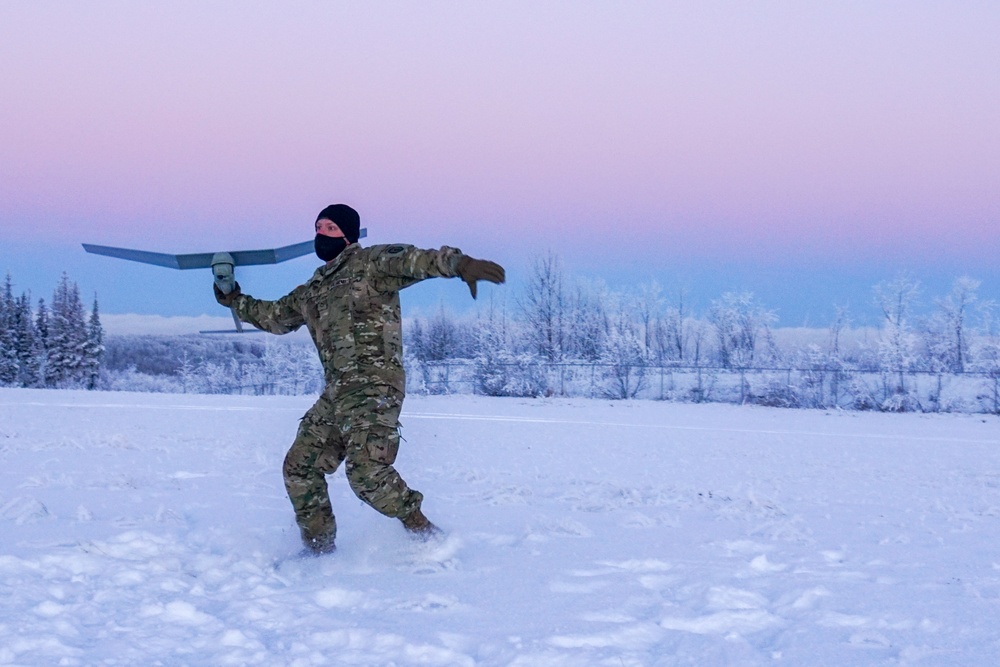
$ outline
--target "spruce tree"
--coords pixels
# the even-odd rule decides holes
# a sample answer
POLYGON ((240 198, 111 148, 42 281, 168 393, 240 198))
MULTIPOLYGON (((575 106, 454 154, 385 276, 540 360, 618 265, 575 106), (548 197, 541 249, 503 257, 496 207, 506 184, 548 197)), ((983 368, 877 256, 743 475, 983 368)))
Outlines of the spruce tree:
POLYGON ((103 340, 103 329, 100 321, 98 301, 95 293, 92 311, 87 326, 87 336, 84 351, 84 379, 86 388, 92 390, 97 388, 104 349, 103 340))
POLYGON ((78 286, 75 282, 70 282, 67 294, 67 329, 65 358, 67 363, 66 369, 68 385, 78 387, 86 386, 88 374, 87 361, 88 336, 86 320, 78 286))
POLYGON ((25 293, 16 301, 15 314, 15 324, 14 328, 16 353, 18 365, 18 384, 22 387, 38 387, 40 379, 41 357, 39 353, 39 343, 30 305, 30 296, 25 293))
POLYGON ((60 388, 83 385, 82 365, 87 337, 85 323, 77 285, 69 280, 68 276, 64 272, 54 293, 49 321, 47 347, 47 364, 45 380, 47 386, 60 388))
POLYGON ((67 297, 66 292, 68 288, 68 277, 64 273, 62 279, 54 291, 48 320, 47 353, 45 379, 46 386, 55 388, 62 385, 65 374, 65 363, 63 359, 65 347, 65 332, 67 328, 65 314, 67 297))
POLYGON ((39 368, 37 382, 37 386, 44 387, 46 383, 48 360, 49 320, 49 310, 45 302, 44 298, 39 298, 38 306, 35 318, 36 348, 36 356, 39 363, 39 368))
POLYGON ((2 291, 0 293, 0 386, 12 386, 17 384, 18 374, 17 353, 14 329, 15 325, 15 304, 12 289, 12 278, 8 272, 2 291))

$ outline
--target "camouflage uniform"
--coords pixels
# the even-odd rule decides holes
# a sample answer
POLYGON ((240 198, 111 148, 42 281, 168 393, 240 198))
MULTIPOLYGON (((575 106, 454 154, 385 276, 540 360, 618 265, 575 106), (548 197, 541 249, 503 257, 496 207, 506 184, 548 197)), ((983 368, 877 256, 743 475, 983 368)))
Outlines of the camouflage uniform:
POLYGON ((404 518, 421 507, 422 494, 408 487, 393 467, 399 444, 399 416, 405 389, 399 290, 429 277, 454 277, 462 254, 458 249, 423 250, 407 245, 383 245, 364 248, 352 243, 332 262, 319 268, 310 280, 277 301, 262 301, 246 295, 237 296, 233 304, 240 319, 270 333, 285 334, 306 325, 319 353, 327 384, 320 398, 303 417, 294 442, 284 460, 284 482, 306 545, 331 544, 337 530, 324 477, 346 460, 346 473, 352 489, 362 500, 386 516, 404 518))

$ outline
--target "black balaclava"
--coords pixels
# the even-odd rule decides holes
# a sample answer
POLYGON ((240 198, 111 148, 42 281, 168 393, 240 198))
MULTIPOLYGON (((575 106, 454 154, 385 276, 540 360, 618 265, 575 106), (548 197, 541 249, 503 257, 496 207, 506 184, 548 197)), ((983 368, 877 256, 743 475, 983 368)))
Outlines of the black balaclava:
POLYGON ((360 218, 358 213, 348 205, 342 204, 333 204, 323 209, 317 217, 316 222, 326 219, 335 223, 344 234, 344 238, 329 237, 321 234, 317 234, 314 242, 314 246, 317 256, 324 261, 329 262, 336 258, 347 246, 345 239, 351 243, 358 243, 360 231, 360 218))
POLYGON ((317 234, 314 241, 314 248, 317 256, 323 261, 328 262, 336 258, 348 246, 346 238, 342 237, 331 237, 321 234, 317 234))

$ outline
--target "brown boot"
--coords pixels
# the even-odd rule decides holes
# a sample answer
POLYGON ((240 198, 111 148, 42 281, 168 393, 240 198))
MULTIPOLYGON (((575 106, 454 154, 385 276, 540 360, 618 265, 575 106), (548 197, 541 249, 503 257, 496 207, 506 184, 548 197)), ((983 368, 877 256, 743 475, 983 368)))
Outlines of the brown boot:
POLYGON ((427 519, 419 508, 407 516, 401 519, 404 526, 408 531, 416 535, 428 537, 440 533, 440 529, 427 519))

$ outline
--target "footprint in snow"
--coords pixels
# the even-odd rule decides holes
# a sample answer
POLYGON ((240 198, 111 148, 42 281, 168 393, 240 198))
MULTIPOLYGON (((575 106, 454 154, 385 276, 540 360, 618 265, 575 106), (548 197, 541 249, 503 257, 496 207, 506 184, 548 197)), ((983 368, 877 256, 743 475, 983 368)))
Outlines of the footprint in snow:
POLYGON ((0 518, 11 520, 17 525, 32 524, 50 517, 49 512, 45 505, 37 499, 30 497, 16 497, 3 504, 0 508, 0 518))
POLYGON ((463 544, 461 539, 454 535, 435 535, 426 539, 412 540, 412 547, 409 553, 411 559, 409 567, 414 574, 432 574, 459 569, 460 562, 457 556, 463 544))
POLYGON ((581 537, 585 538, 593 536, 593 532, 587 527, 581 523, 569 520, 562 520, 538 524, 529 528, 528 533, 525 539, 531 541, 545 541, 551 537, 581 537))

